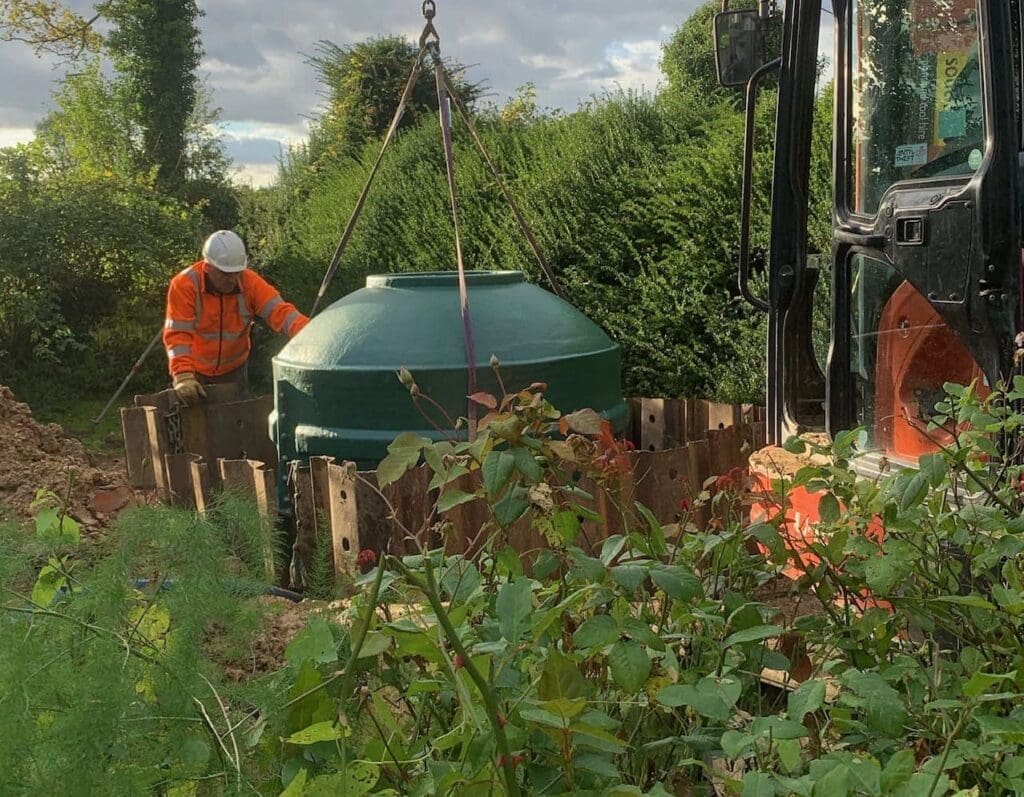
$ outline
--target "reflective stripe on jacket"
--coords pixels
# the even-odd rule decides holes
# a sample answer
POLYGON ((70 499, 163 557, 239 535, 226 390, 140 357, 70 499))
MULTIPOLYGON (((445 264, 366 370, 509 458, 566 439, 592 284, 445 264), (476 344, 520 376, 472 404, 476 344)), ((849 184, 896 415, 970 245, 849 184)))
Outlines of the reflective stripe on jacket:
POLYGON ((294 337, 310 320, 282 298, 275 288, 251 269, 241 272, 239 291, 227 294, 219 294, 206 284, 207 263, 200 261, 176 275, 171 281, 168 290, 165 326, 163 337, 171 374, 194 372, 209 376, 217 376, 232 371, 246 362, 251 348, 250 329, 255 317, 259 316, 275 331, 294 337))

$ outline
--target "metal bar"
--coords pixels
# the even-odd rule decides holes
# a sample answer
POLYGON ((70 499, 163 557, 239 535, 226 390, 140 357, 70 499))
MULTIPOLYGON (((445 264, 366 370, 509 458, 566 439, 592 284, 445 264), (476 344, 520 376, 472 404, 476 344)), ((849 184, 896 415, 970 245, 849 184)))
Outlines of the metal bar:
MULTIPOLYGON (((476 393, 476 362, 467 287, 466 283, 459 224, 454 152, 451 128, 451 112, 445 80, 445 74, 440 54, 439 41, 433 41, 428 46, 434 65, 441 128, 454 229, 460 301, 460 312, 462 317, 467 363, 467 395, 471 396, 476 393)), ((467 409, 470 441, 476 436, 477 406, 473 400, 467 400, 467 409)))
POLYGON ((383 160, 384 155, 392 139, 403 116, 422 68, 422 60, 427 48, 421 47, 409 75, 398 105, 375 162, 354 207, 342 236, 322 281, 309 315, 311 317, 315 315, 336 272, 364 206, 372 185, 383 160))
POLYGON ((98 424, 110 409, 125 389, 131 379, 140 369, 152 351, 162 339, 163 333, 163 327, 155 336, 132 367, 116 391, 101 411, 92 421, 94 425, 98 424))
POLYGON ((545 274, 555 294, 560 298, 566 299, 558 281, 540 246, 520 209, 518 204, 500 175, 481 139, 461 98, 456 92, 446 71, 443 72, 448 93, 460 114, 471 136, 514 215, 522 232, 526 238, 540 267, 545 274))
POLYGON ((775 59, 756 70, 747 83, 745 114, 745 135, 742 191, 739 270, 738 284, 741 295, 754 307, 765 312, 770 311, 770 304, 751 292, 748 284, 749 276, 750 222, 752 202, 752 180, 754 152, 756 99, 758 86, 763 78, 771 71, 781 66, 781 59, 775 59))

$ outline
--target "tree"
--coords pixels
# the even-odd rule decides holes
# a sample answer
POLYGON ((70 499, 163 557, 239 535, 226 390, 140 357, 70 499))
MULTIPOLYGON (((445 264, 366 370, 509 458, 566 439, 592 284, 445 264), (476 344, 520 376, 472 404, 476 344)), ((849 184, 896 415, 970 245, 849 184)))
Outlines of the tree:
POLYGON ((722 93, 723 89, 718 85, 715 67, 714 42, 712 26, 715 13, 720 10, 720 4, 712 0, 698 8, 676 31, 668 42, 663 45, 661 67, 667 79, 667 90, 672 92, 691 91, 706 95, 722 93))
POLYGON ((105 15, 116 25, 107 38, 107 48, 122 79, 119 86, 129 107, 141 142, 141 168, 156 168, 158 186, 178 194, 188 174, 187 144, 190 118, 196 107, 199 89, 196 73, 202 54, 198 28, 196 22, 201 13, 194 0, 112 0, 105 15))
MULTIPOLYGON (((711 0, 698 8, 677 30, 670 40, 663 45, 661 67, 667 78, 668 91, 676 93, 690 91, 706 96, 731 97, 737 102, 742 102, 742 89, 724 88, 718 84, 715 60, 715 44, 713 26, 714 15, 722 8, 719 2, 711 0)), ((781 54, 781 17, 776 16, 770 22, 765 44, 765 53, 769 59, 781 54)), ((729 4, 731 9, 751 8, 757 4, 751 0, 738 0, 729 4)))
MULTIPOLYGON (((327 108, 310 134, 309 158, 314 165, 321 160, 353 156, 368 141, 382 136, 390 125, 418 50, 415 44, 399 36, 373 38, 345 47, 326 41, 318 42, 315 54, 307 60, 315 69, 324 88, 327 108)), ((416 125, 423 115, 437 111, 437 100, 434 74, 428 69, 423 70, 415 86, 401 125, 407 127, 416 125)), ((456 62, 446 64, 460 95, 471 106, 481 95, 481 86, 464 81, 465 68, 456 62)))
POLYGON ((91 16, 83 16, 53 0, 0 0, 0 41, 20 41, 28 44, 39 54, 48 53, 67 60, 72 60, 87 52, 97 52, 103 39, 93 27, 101 17, 106 4, 99 4, 91 16))
POLYGON ((130 109, 117 89, 116 79, 104 77, 101 59, 95 57, 79 71, 66 77, 53 95, 57 106, 37 125, 36 136, 44 155, 44 173, 49 176, 64 177, 73 174, 85 178, 105 178, 113 174, 124 179, 134 179, 140 154, 134 135, 130 109))

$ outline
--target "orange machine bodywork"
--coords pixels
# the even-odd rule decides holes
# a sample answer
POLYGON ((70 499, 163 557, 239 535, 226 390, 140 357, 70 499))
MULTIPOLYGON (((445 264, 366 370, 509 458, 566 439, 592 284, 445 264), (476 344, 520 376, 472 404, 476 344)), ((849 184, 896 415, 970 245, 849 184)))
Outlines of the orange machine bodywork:
POLYGON ((907 282, 903 282, 885 305, 879 322, 875 382, 875 418, 874 441, 889 459, 916 467, 919 456, 939 450, 936 441, 945 445, 953 441, 948 431, 938 429, 925 433, 928 421, 920 406, 922 392, 933 394, 947 382, 968 385, 976 380, 980 386, 984 378, 982 371, 968 350, 925 297, 907 282))
MULTIPOLYGON (((976 381, 984 394, 983 372, 965 346, 922 294, 905 281, 896 290, 883 308, 877 329, 873 443, 889 460, 916 467, 920 456, 937 451, 939 443, 946 445, 952 442, 952 434, 944 429, 927 430, 928 421, 921 405, 921 398, 937 396, 947 381, 966 385, 976 381)), ((790 562, 782 572, 791 579, 797 580, 821 560, 811 547, 817 541, 816 526, 821 522, 820 503, 823 493, 813 493, 801 486, 790 490, 783 500, 774 495, 770 478, 760 473, 754 473, 755 495, 750 515, 751 522, 769 522, 783 515, 779 528, 790 554, 790 562)), ((868 525, 865 534, 879 545, 884 539, 884 527, 879 517, 868 525)), ((866 595, 861 595, 863 606, 887 606, 866 595)))

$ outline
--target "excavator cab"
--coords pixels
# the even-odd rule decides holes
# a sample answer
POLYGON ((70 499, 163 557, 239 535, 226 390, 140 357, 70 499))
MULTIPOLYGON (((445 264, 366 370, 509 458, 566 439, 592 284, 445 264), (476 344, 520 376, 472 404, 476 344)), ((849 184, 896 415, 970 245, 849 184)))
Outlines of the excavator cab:
MULTIPOLYGON (((741 230, 740 290, 768 316, 767 401, 769 442, 778 443, 797 431, 867 428, 871 450, 887 459, 910 465, 949 440, 945 431, 927 428, 945 383, 977 384, 981 390, 1011 376, 1021 317, 1021 200, 1019 195, 1021 138, 1021 6, 1017 0, 834 0, 834 45, 833 244, 820 274, 807 251, 808 184, 812 120, 817 90, 821 0, 789 0, 782 14, 782 52, 765 53, 766 29, 778 12, 768 7, 724 11, 716 17, 716 56, 722 85, 746 84, 749 161, 754 146, 752 116, 760 82, 773 70, 779 74, 767 297, 753 296, 747 283, 749 229, 741 230), (815 288, 826 277, 831 286, 829 353, 824 364, 815 357, 812 337, 815 288)), ((744 169, 744 224, 749 226, 750 167, 744 169)))

